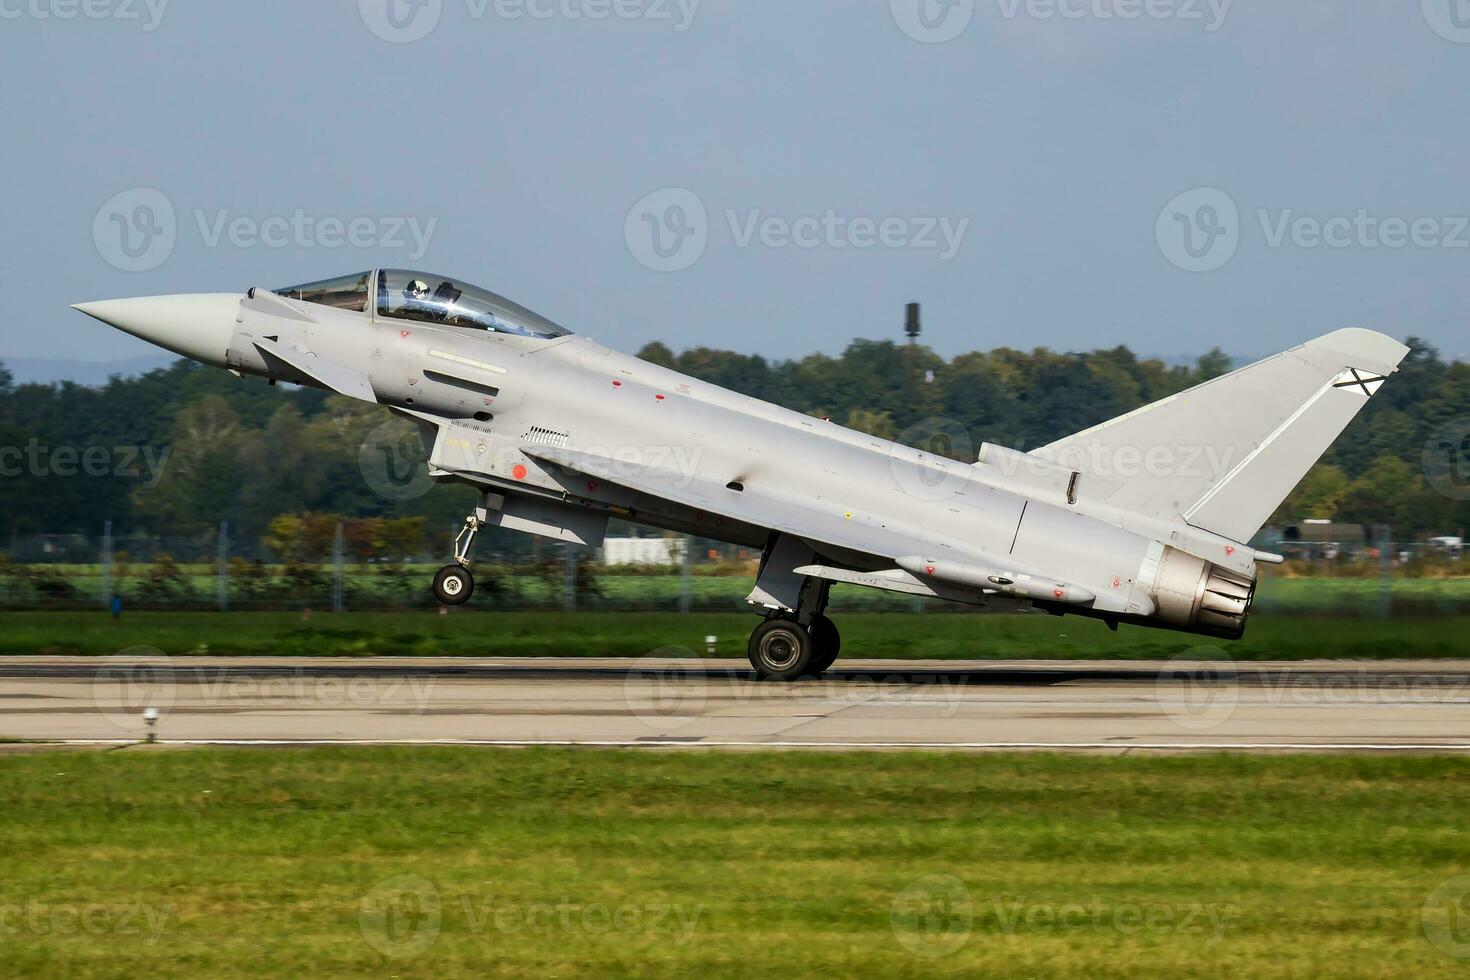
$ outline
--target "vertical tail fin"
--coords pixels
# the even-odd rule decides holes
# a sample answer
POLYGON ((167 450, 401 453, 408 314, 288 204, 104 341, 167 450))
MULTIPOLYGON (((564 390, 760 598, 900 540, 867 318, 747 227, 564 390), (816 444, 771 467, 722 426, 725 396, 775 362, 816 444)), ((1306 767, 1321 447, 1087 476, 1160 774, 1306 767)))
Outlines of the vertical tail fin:
POLYGON ((1386 335, 1363 329, 1343 329, 1036 450, 1032 454, 1062 463, 1083 474, 1082 492, 1124 509, 1187 523, 1241 542, 1251 538, 1407 355, 1409 349, 1386 335))

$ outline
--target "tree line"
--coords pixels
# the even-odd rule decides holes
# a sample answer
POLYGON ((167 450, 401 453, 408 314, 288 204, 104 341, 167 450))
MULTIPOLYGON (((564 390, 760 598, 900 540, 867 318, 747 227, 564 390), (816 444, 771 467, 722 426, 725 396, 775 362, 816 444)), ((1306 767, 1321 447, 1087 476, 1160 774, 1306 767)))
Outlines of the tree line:
MULTIPOLYGON (((329 514, 358 519, 420 519, 432 539, 448 532, 468 509, 473 496, 463 488, 382 488, 364 477, 364 465, 404 466, 414 429, 405 422, 399 431, 380 408, 314 390, 274 387, 182 360, 165 369, 96 386, 20 384, 0 365, 0 539, 45 532, 96 534, 107 519, 118 533, 204 537, 229 520, 234 541, 281 539, 282 517, 329 514)), ((944 358, 924 347, 857 339, 839 355, 816 354, 789 361, 702 347, 677 352, 662 343, 647 344, 637 356, 715 384, 897 441, 938 449, 970 461, 983 441, 1028 450, 1228 372, 1232 361, 1216 349, 1185 366, 1137 356, 1126 347, 1075 353, 1004 348, 944 358)), ((1410 357, 1276 515, 1278 523, 1319 518, 1393 527, 1396 536, 1458 533, 1470 520, 1470 480, 1465 423, 1470 420, 1470 365, 1446 362, 1432 346, 1410 338, 1410 357)))

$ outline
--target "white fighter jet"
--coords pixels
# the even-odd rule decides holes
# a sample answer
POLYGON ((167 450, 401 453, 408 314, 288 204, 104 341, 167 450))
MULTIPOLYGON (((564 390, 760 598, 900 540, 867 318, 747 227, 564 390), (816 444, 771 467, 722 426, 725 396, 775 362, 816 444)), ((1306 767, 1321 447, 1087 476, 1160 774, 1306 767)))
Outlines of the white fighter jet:
POLYGON ((473 593, 470 552, 477 532, 494 526, 596 547, 611 517, 763 550, 750 604, 765 616, 747 645, 751 664, 762 677, 787 680, 828 670, 839 654, 840 634, 825 612, 833 583, 975 604, 1004 600, 1031 603, 1045 611, 1233 639, 1244 634, 1260 563, 1281 561, 1248 545, 1269 516, 1407 355, 1405 345, 1363 328, 1341 330, 1028 453, 986 443, 974 463, 956 462, 757 400, 611 350, 486 290, 441 275, 385 269, 286 289, 151 297, 80 304, 77 310, 179 354, 243 375, 312 386, 382 405, 420 424, 432 477, 472 485, 481 495, 455 542, 455 563, 438 571, 432 587, 442 603, 463 604, 473 593))

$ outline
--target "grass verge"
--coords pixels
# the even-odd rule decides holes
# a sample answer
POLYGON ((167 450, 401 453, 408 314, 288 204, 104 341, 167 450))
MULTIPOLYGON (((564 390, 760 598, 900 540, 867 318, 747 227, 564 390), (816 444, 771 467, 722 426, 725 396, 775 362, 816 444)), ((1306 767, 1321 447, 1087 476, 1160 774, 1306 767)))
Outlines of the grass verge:
POLYGON ((1466 969, 1450 918, 1470 857, 1462 816, 1470 805, 1470 766, 1447 758, 1285 757, 1114 758, 905 754, 741 754, 365 749, 359 750, 135 752, 0 757, 0 847, 7 856, 0 892, 0 976, 88 976, 961 975, 1014 976, 1450 976, 1466 969))
MULTIPOLYGON (((0 654, 106 655, 143 645, 171 654, 310 656, 640 656, 658 651, 687 656, 704 655, 706 636, 717 635, 719 656, 744 657, 746 638, 758 620, 750 614, 599 613, 370 613, 316 614, 309 619, 293 613, 130 613, 118 624, 102 613, 0 612, 0 654)), ((1340 658, 1380 659, 1465 657, 1470 651, 1470 617, 1363 619, 1261 613, 1253 617, 1246 639, 1235 643, 1124 625, 1116 634, 1097 621, 1041 615, 856 614, 836 616, 844 637, 843 657, 985 659, 1165 659, 1181 653, 1246 660, 1340 658)))

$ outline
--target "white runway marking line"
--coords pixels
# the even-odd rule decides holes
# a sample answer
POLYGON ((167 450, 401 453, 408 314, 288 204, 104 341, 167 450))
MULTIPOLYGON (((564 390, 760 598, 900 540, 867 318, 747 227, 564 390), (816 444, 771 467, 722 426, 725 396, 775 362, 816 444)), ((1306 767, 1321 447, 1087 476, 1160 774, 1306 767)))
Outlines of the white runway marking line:
MULTIPOLYGON (((434 739, 160 739, 154 744, 161 746, 230 746, 253 747, 297 746, 409 746, 649 748, 687 747, 708 748, 886 749, 1087 750, 1139 749, 1153 751, 1238 751, 1261 750, 1286 751, 1437 751, 1470 752, 1470 743, 1181 743, 1094 742, 1074 743, 1024 742, 869 742, 715 741, 652 737, 636 740, 434 739)), ((39 741, 35 744, 94 746, 139 746, 149 744, 140 740, 118 739, 58 739, 39 741)))

